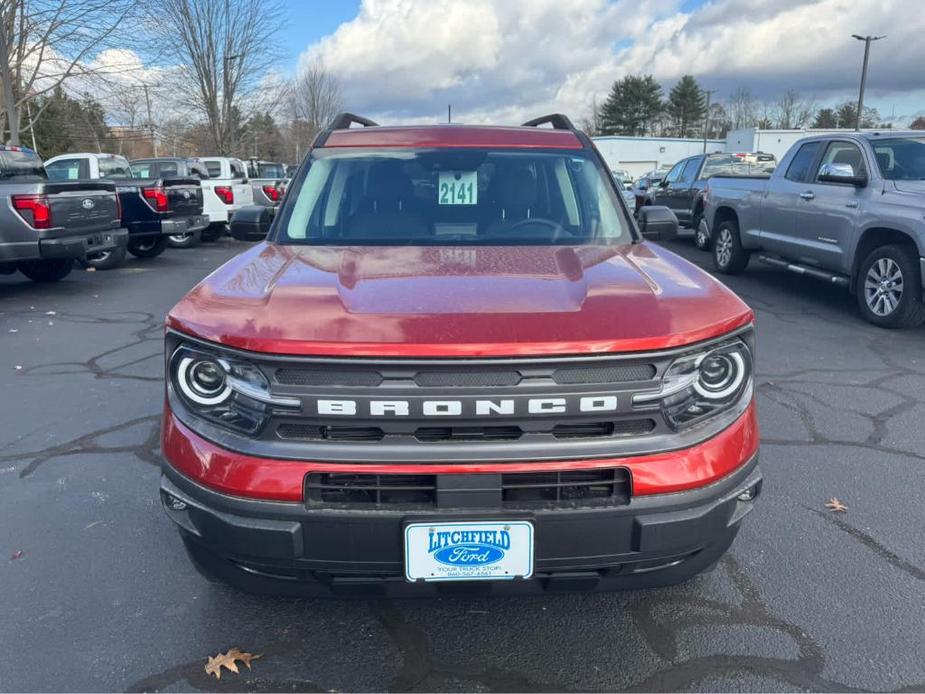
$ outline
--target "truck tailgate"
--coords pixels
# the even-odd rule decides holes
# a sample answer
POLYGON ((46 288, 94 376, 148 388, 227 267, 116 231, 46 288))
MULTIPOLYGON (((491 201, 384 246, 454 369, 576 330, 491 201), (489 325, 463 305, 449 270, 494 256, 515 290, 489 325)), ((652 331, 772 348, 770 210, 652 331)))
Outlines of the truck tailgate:
POLYGON ((44 185, 44 191, 47 196, 51 212, 52 224, 56 227, 63 227, 67 232, 84 233, 110 229, 117 225, 118 216, 115 189, 113 183, 81 181, 48 183, 44 185))
POLYGON ((203 203, 202 188, 198 180, 191 178, 187 179, 165 179, 162 184, 167 194, 169 208, 178 216, 187 216, 198 215, 202 213, 203 203))

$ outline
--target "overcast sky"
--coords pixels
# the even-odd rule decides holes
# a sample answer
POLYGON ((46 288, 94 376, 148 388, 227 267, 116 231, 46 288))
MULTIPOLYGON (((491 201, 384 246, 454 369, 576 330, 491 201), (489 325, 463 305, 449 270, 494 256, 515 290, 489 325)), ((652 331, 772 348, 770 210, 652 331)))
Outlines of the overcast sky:
POLYGON ((864 44, 851 38, 851 33, 888 35, 873 46, 867 100, 888 119, 894 107, 897 120, 925 111, 925 2, 919 0, 579 0, 331 0, 321 3, 293 0, 284 38, 289 70, 318 59, 342 80, 347 108, 390 122, 445 118, 447 103, 453 103, 455 121, 513 123, 544 112, 563 111, 578 119, 588 111, 593 97, 603 100, 613 81, 627 74, 652 73, 667 89, 684 73, 694 74, 704 88, 717 90, 720 99, 737 86, 748 86, 757 97, 770 99, 792 87, 826 105, 856 97, 864 44))

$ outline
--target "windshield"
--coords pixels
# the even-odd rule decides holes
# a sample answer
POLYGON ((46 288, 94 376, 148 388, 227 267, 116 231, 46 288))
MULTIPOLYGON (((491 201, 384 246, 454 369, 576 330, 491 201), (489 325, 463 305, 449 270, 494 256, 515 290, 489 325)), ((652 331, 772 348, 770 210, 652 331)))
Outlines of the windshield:
POLYGON ((251 165, 251 176, 256 178, 269 179, 277 179, 286 177, 286 167, 281 164, 266 162, 261 162, 255 165, 251 165))
POLYGON ((0 154, 0 178, 5 179, 23 177, 27 177, 46 179, 47 175, 41 159, 34 152, 28 151, 2 150, 0 154))
POLYGON ((329 245, 558 245, 630 243, 632 237, 607 173, 586 151, 492 150, 469 148, 442 148, 430 150, 314 150, 307 175, 297 183, 278 227, 277 242, 329 245))
POLYGON ((878 165, 883 177, 888 180, 925 180, 925 137, 905 137, 873 141, 872 143, 878 165))

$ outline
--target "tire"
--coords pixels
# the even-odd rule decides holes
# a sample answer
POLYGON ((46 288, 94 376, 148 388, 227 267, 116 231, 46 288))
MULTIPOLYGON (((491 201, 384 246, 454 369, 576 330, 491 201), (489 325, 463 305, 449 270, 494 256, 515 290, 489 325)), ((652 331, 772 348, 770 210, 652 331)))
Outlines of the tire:
POLYGON ((142 258, 151 258, 156 257, 163 253, 168 245, 168 237, 165 235, 151 236, 138 239, 130 239, 128 245, 128 252, 137 257, 142 258))
POLYGON ((37 282, 49 283, 58 281, 69 275, 73 267, 73 259, 61 259, 59 260, 46 260, 26 261, 19 264, 18 267, 19 271, 31 280, 37 282))
POLYGON ((702 214, 696 214, 693 220, 692 227, 694 230, 694 243, 696 248, 703 251, 709 251, 711 248, 711 235, 702 214))
POLYGON ((189 232, 182 234, 168 235, 168 245, 173 248, 192 248, 199 245, 201 238, 201 232, 189 232))
POLYGON ((98 270, 106 270, 113 269, 122 265, 125 259, 127 251, 126 245, 124 243, 111 250, 88 255, 85 259, 78 261, 85 267, 92 267, 98 270))
POLYGON ((213 242, 222 237, 225 233, 225 224, 221 223, 212 223, 201 232, 201 240, 205 242, 213 242))
POLYGON ((922 280, 917 255, 901 245, 887 245, 874 250, 860 264, 856 281, 858 305, 862 314, 867 321, 881 327, 894 329, 913 328, 925 323, 925 306, 922 302, 922 280))
POLYGON ((742 247, 737 221, 733 220, 725 220, 717 227, 713 241, 713 257, 715 270, 723 274, 738 274, 745 270, 750 260, 750 252, 742 247))

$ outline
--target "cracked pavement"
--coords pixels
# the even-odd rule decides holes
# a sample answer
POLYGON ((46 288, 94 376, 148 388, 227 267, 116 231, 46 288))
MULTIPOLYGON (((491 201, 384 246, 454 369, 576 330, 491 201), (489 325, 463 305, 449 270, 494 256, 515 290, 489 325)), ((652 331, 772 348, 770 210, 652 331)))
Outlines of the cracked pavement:
MULTIPOLYGON (((0 449, 0 691, 70 690, 75 691, 326 691, 330 690, 469 691, 709 690, 918 691, 925 689, 925 545, 922 541, 925 477, 925 330, 884 332, 861 321, 852 297, 832 286, 755 264, 742 276, 723 279, 758 311, 758 387, 765 482, 762 499, 716 571, 675 588, 614 594, 400 601, 317 601, 252 597, 205 581, 192 567, 157 498, 158 431, 162 398, 162 318, 191 285, 245 246, 226 240, 188 251, 170 251, 154 261, 132 260, 118 271, 77 272, 58 285, 38 286, 18 276, 0 277, 0 386, 3 392, 0 449), (203 670, 207 657, 234 646, 265 655, 248 670, 211 680, 203 670), (849 507, 842 515, 828 511, 823 503, 835 495, 849 507)), ((710 259, 682 239, 668 246, 706 268, 710 259)))

